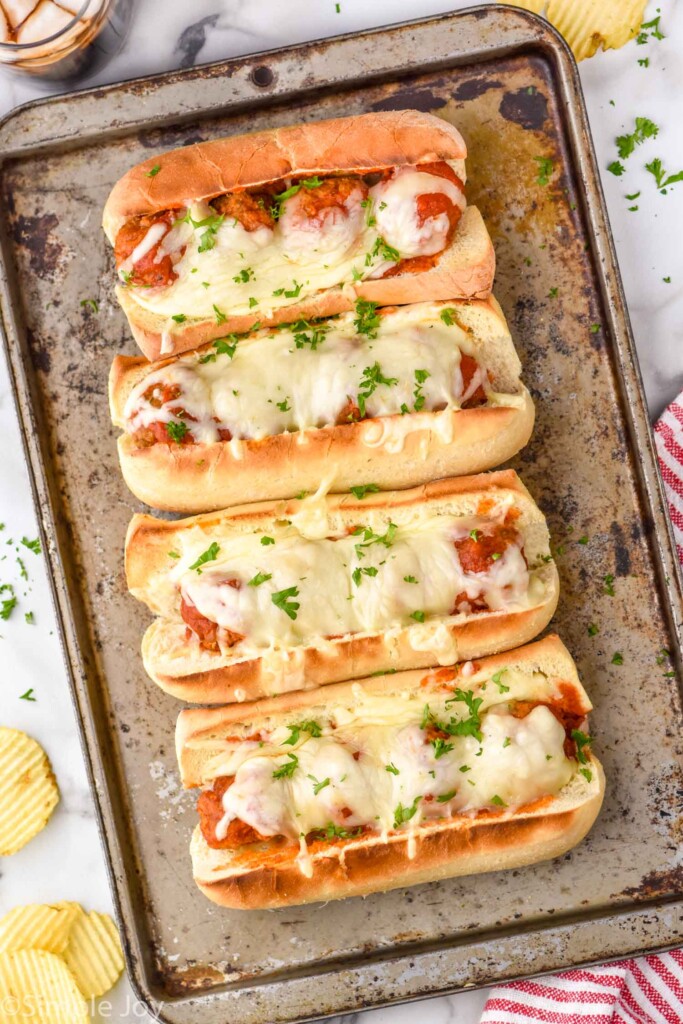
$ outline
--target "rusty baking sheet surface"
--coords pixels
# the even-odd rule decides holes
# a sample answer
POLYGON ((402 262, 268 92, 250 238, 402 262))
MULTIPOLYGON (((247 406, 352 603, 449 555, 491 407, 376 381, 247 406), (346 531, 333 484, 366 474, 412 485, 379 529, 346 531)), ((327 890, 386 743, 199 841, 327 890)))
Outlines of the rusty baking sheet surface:
POLYGON ((300 1020, 682 942, 681 899, 682 715, 675 670, 679 668, 680 585, 663 511, 640 383, 576 75, 566 48, 547 25, 517 10, 482 9, 46 101, 18 112, 0 126, 3 252, 2 311, 11 371, 51 563, 56 600, 134 986, 166 1022, 249 1023, 300 1020), (443 882, 333 905, 244 914, 214 908, 193 886, 187 846, 195 818, 195 797, 180 792, 172 743, 177 704, 146 680, 138 653, 145 615, 125 591, 121 550, 128 519, 137 506, 119 476, 106 399, 107 372, 114 353, 135 350, 112 293, 113 259, 99 227, 101 207, 113 182, 130 166, 153 152, 204 139, 303 120, 413 106, 457 123, 468 141, 469 201, 480 204, 499 257, 496 290, 510 323, 537 406, 535 437, 515 464, 548 516, 563 585, 555 626, 572 650, 596 707, 592 724, 609 782, 604 811, 588 840, 558 861, 504 874, 443 882), (548 187, 538 183, 540 156, 562 172, 548 187), (99 314, 80 304, 85 297, 99 301, 99 314), (614 651, 623 653, 623 666, 610 664, 614 651))

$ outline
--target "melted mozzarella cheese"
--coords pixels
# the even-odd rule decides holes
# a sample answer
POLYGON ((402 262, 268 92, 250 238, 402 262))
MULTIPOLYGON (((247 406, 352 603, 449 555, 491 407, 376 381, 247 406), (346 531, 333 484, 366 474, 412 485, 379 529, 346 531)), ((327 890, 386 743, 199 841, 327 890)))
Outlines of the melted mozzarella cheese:
POLYGON ((343 207, 334 207, 323 210, 317 217, 309 218, 302 211, 303 193, 299 192, 286 202, 278 225, 282 240, 282 250, 285 257, 298 261, 307 260, 313 250, 323 257, 329 254, 345 255, 355 245, 363 227, 364 209, 361 205, 364 192, 359 188, 350 194, 343 207))
MULTIPOLYGON (((230 754, 230 772, 236 778, 223 797, 224 815, 216 830, 219 839, 225 835, 230 821, 239 818, 265 836, 284 835, 294 840, 331 825, 347 832, 364 825, 385 833, 398 828, 413 829, 422 822, 494 807, 515 808, 560 791, 571 779, 576 767, 564 754, 565 729, 547 707, 538 705, 523 719, 514 717, 506 703, 480 713, 480 736, 451 736, 441 748, 430 742, 419 721, 421 710, 413 695, 403 701, 400 696, 391 699, 387 719, 325 723, 318 738, 302 731, 296 743, 283 752, 285 729, 279 728, 255 751, 242 744, 230 754)), ((445 721, 463 721, 468 715, 463 705, 441 700, 429 706, 445 721)), ((227 774, 218 760, 215 769, 227 774)))
MULTIPOLYGON (((482 359, 476 345, 458 324, 446 325, 439 317, 440 307, 425 303, 403 308, 381 319, 377 339, 357 334, 352 313, 327 322, 325 331, 320 326, 303 331, 289 328, 238 341, 232 354, 184 355, 170 365, 145 376, 132 391, 125 406, 126 429, 131 433, 155 421, 178 420, 170 409, 181 406, 189 418, 185 421, 197 443, 213 443, 219 439, 219 428, 228 429, 234 438, 261 438, 289 431, 302 431, 334 425, 349 400, 356 402, 368 370, 378 364, 383 377, 396 383, 377 386, 365 401, 367 417, 361 428, 361 438, 368 447, 384 446, 391 451, 400 451, 408 432, 419 429, 436 429, 445 443, 452 440, 452 411, 481 384, 490 392, 484 366, 478 369, 464 397, 460 361, 463 353, 482 359), (180 387, 180 399, 156 409, 144 396, 152 387, 165 384, 180 387), (425 413, 444 406, 444 412, 436 418, 414 415, 415 404, 425 413), (311 339, 317 329, 315 350, 302 337, 311 339), (413 416, 400 415, 403 408, 410 410, 413 416)), ((497 403, 503 405, 517 396, 500 396, 497 403)))
POLYGON ((418 196, 437 193, 444 194, 462 211, 465 206, 464 193, 449 180, 411 168, 403 168, 387 181, 378 183, 371 191, 376 211, 377 230, 389 245, 399 250, 403 257, 428 256, 444 250, 450 229, 450 222, 446 213, 441 213, 434 217, 428 217, 420 224, 416 202, 418 196))
MULTIPOLYGON (((177 279, 164 288, 134 288, 132 293, 139 304, 148 311, 170 318, 182 314, 195 318, 219 318, 220 314, 270 316, 274 310, 289 306, 321 291, 381 275, 393 265, 376 247, 382 233, 374 220, 379 215, 378 202, 362 209, 359 198, 352 194, 347 202, 347 216, 341 212, 306 222, 297 217, 297 195, 284 202, 280 220, 273 229, 261 227, 252 232, 246 231, 238 221, 227 218, 212 235, 213 247, 199 253, 199 245, 206 229, 183 225, 189 232, 169 233, 164 240, 164 252, 169 252, 175 260, 181 245, 186 245, 185 253, 173 264, 177 279)), ((459 205, 465 203, 462 193, 447 180, 420 172, 417 177, 427 180, 421 191, 455 191, 459 205)), ((188 210, 195 223, 216 214, 206 202, 190 202, 188 210)), ((437 230, 429 237, 430 228, 424 235, 424 243, 433 254, 437 230)), ((401 258, 415 254, 416 238, 408 236, 412 247, 404 253, 394 242, 401 258)))
POLYGON ((453 615, 456 597, 465 590, 470 598, 483 597, 492 610, 528 607, 529 573, 520 549, 512 544, 486 572, 467 574, 461 568, 454 542, 474 529, 483 530, 497 520, 492 518, 441 516, 398 529, 386 545, 373 534, 366 545, 363 533, 332 538, 303 537, 293 525, 278 534, 274 544, 262 546, 259 534, 237 534, 220 541, 216 560, 202 566, 201 574, 188 568, 201 551, 190 544, 167 577, 170 585, 178 586, 184 599, 212 622, 244 637, 251 648, 304 645, 315 639, 376 632, 396 627, 415 626, 415 649, 429 641, 425 628, 439 644, 446 661, 452 648, 433 632, 441 623, 420 623, 414 618, 453 615))

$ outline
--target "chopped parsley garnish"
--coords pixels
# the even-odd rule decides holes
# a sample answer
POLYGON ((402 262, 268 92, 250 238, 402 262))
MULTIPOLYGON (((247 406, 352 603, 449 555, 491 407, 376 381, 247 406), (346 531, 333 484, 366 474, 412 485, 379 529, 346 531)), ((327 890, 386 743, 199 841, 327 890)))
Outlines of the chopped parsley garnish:
POLYGON ((291 411, 291 407, 289 404, 289 399, 285 398, 283 401, 275 403, 278 409, 283 412, 291 411))
POLYGON ((326 825, 324 830, 315 830, 318 831, 324 831, 324 838, 328 840, 356 838, 362 834, 362 828, 351 830, 335 825, 335 824, 331 822, 326 825))
POLYGON ((367 485, 359 485, 350 487, 350 491, 358 500, 362 500, 368 493, 374 493, 379 492, 379 487, 375 484, 369 484, 367 485))
POLYGON ((399 775, 400 773, 398 768, 392 762, 384 766, 386 771, 394 775, 399 775))
POLYGON ((370 577, 375 577, 378 573, 378 569, 375 567, 356 567, 352 574, 352 579, 356 586, 360 586, 363 575, 370 577))
POLYGON ((665 277, 662 278, 662 279, 664 283, 671 283, 671 277, 669 276, 665 277))
POLYGON ((216 560, 220 551, 220 547, 218 543, 214 541, 197 559, 194 563, 189 566, 189 570, 195 570, 200 576, 202 572, 201 567, 207 563, 216 560))
POLYGON ((261 545, 265 546, 270 545, 275 543, 275 539, 272 537, 263 535, 260 540, 261 545))
POLYGON ((635 117, 635 128, 632 133, 619 136, 616 139, 618 154, 621 159, 625 159, 632 154, 637 146, 643 143, 649 138, 653 138, 657 136, 659 129, 657 125, 648 118, 635 117))
POLYGON ((296 620, 298 611, 300 607, 300 603, 290 599, 297 597, 299 593, 298 587, 295 586, 272 593, 271 597, 272 603, 277 607, 286 613, 291 620, 296 620))
POLYGON ((20 695, 19 699, 25 700, 29 702, 36 702, 37 698, 33 696, 34 690, 33 688, 29 688, 24 694, 20 695))
POLYGON ((440 311, 440 319, 443 321, 445 325, 450 326, 456 324, 456 312, 454 308, 445 308, 440 311))
MULTIPOLYGON (((282 292, 286 298, 294 298, 298 297, 303 287, 303 283, 298 283, 294 279, 290 290, 282 289, 282 292)), ((274 292, 274 295, 280 294, 279 289, 278 292, 274 292)))
POLYGON ((11 584, 5 584, 0 587, 0 593, 8 591, 11 596, 5 599, 0 598, 0 619, 7 621, 17 604, 17 599, 15 595, 14 589, 11 584))
POLYGON ((39 538, 31 540, 24 536, 21 540, 21 544, 25 547, 32 551, 33 553, 38 555, 42 553, 41 544, 39 538))
POLYGON ((379 256, 381 260, 395 263, 400 262, 401 258, 399 251, 395 248, 387 244, 385 240, 380 236, 378 236, 371 251, 366 254, 365 261, 365 266, 370 266, 374 258, 379 256))
POLYGON ((660 666, 670 657, 670 653, 667 648, 662 648, 658 654, 656 658, 656 665, 660 666))
POLYGON ((497 686, 500 693, 510 692, 510 687, 502 683, 502 675, 508 671, 506 668, 504 668, 495 673, 491 678, 491 681, 497 686))
POLYGON ((593 323, 590 327, 590 333, 594 334, 599 332, 601 328, 601 324, 599 323, 593 323))
POLYGON ((312 774, 308 774, 308 778, 313 782, 313 789, 314 795, 318 795, 320 791, 329 785, 331 781, 329 777, 321 781, 317 780, 312 774))
POLYGON ((604 578, 604 584, 603 593, 613 597, 615 594, 614 586, 613 586, 615 578, 613 574, 607 574, 604 578))
POLYGON ((227 321, 227 315, 218 308, 216 304, 213 304, 213 309, 215 316, 215 322, 219 325, 227 321))
POLYGON ((381 544, 387 548, 392 545, 398 528, 396 524, 390 522, 384 535, 380 535, 373 532, 371 528, 360 526, 356 527, 352 532, 353 536, 363 535, 363 540, 355 544, 355 550, 358 558, 363 558, 365 554, 363 549, 374 544, 381 544))
POLYGON ((416 369, 414 372, 415 381, 414 396, 414 410, 417 412, 421 411, 424 406, 426 400, 424 395, 422 394, 423 386, 426 381, 431 375, 426 369, 416 369))
POLYGON ((286 756, 290 759, 281 765, 278 769, 274 770, 271 778, 276 779, 291 778, 299 763, 298 757, 294 753, 290 753, 286 756))
POLYGON ((382 385, 387 386, 392 386, 398 383, 398 378, 388 378, 383 375, 381 369, 379 362, 375 362, 373 366, 365 368, 359 386, 362 390, 358 391, 358 405, 361 417, 365 417, 366 413, 366 400, 374 393, 378 386, 382 385))
POLYGON ((184 422, 170 421, 166 423, 166 431, 169 438, 177 443, 181 443, 188 431, 188 428, 184 422))
POLYGON ((633 194, 626 194, 626 196, 624 196, 628 199, 626 200, 633 201, 639 197, 641 193, 640 190, 639 191, 633 194))
POLYGON ((411 584, 418 584, 418 582, 417 578, 411 575, 407 575, 403 577, 404 582, 411 584))
POLYGON ((553 172, 553 163, 551 159, 543 156, 533 157, 538 166, 538 175, 536 181, 537 184, 544 186, 549 184, 550 177, 553 172))
POLYGON ((672 184, 683 180, 683 170, 669 175, 668 176, 662 165, 661 159, 657 158, 645 165, 645 169, 654 176, 657 188, 661 190, 672 184))
POLYGON ((155 177, 159 172, 161 168, 159 164, 155 164, 145 175, 146 177, 151 178, 155 177))
POLYGON ((290 735, 288 739, 284 741, 282 745, 295 745, 299 740, 301 732, 305 732, 314 738, 318 738, 322 735, 322 731, 318 722, 314 720, 306 720, 286 727, 290 730, 290 735))
POLYGON ((646 43, 650 37, 659 40, 666 38, 660 29, 660 24, 661 14, 659 14, 648 22, 641 23, 640 31, 636 38, 636 44, 641 45, 646 43))
POLYGON ((577 759, 582 764, 586 764, 588 760, 584 751, 584 747, 589 746, 592 742, 592 738, 588 735, 579 730, 575 729, 571 731, 571 737, 576 744, 577 750, 577 759))
POLYGON ((483 698, 475 698, 472 691, 467 691, 456 688, 453 696, 447 700, 446 705, 448 707, 457 702, 465 703, 470 717, 461 720, 451 717, 449 722, 442 722, 437 720, 430 710, 429 705, 425 705, 421 725, 423 729, 432 724, 439 730, 451 736, 473 736, 481 742, 482 736, 480 729, 481 721, 479 713, 479 708, 483 702, 483 698))
POLYGON ((599 628, 596 623, 591 623, 587 628, 588 635, 592 637, 598 634, 599 628))
POLYGON ((28 624, 34 624, 34 613, 31 611, 25 613, 25 622, 28 624))
POLYGON ((578 540, 579 544, 584 546, 588 544, 589 542, 589 537, 586 535, 582 535, 578 540))
POLYGON ((297 349, 302 349, 308 344, 313 352, 322 342, 330 329, 329 324, 311 322, 304 320, 300 320, 291 326, 294 342, 297 349), (305 333, 310 330, 310 334, 305 333))
POLYGON ((508 736, 506 736, 504 741, 503 743, 503 747, 504 749, 511 745, 511 738, 508 736))
POLYGON ((507 804, 503 801, 501 797, 495 794, 491 799, 491 803, 497 806, 507 807, 507 804))
POLYGON ((454 744, 446 742, 443 738, 438 737, 431 741, 434 749, 434 755, 435 759, 439 759, 454 748, 454 744))
POLYGON ((250 309, 256 307, 258 304, 258 300, 254 297, 250 297, 248 301, 248 304, 250 309))
POLYGON ((476 528, 470 531, 469 536, 473 541, 477 542, 482 535, 481 531, 476 528))
POLYGON ((248 581, 248 586, 255 587, 259 586, 272 578, 272 574, 262 572, 258 572, 253 578, 248 581))
POLYGON ((611 660, 611 664, 618 665, 623 665, 623 656, 621 652, 615 652, 611 660))
POLYGON ((412 819, 417 811, 418 802, 420 801, 421 797, 417 796, 412 805, 405 807, 400 802, 394 811, 394 828, 396 828, 412 819))
POLYGON ((81 307, 86 307, 90 309, 96 314, 99 310, 99 306, 97 300, 91 298, 87 298, 80 301, 81 307))
POLYGON ((217 356, 223 354, 228 355, 231 360, 234 356, 238 343, 238 337, 234 333, 224 338, 217 339, 213 343, 214 352, 203 355, 198 361, 202 364, 216 361, 217 356))
POLYGON ((381 317, 376 311, 379 304, 374 302, 362 299, 357 299, 355 306, 356 317, 353 322, 357 333, 365 335, 371 340, 375 339, 379 328, 381 324, 381 317))
POLYGON ((253 269, 249 268, 242 268, 233 278, 234 283, 247 283, 254 278, 254 273, 253 269))
POLYGON ((425 612, 421 610, 416 610, 410 614, 410 618, 414 619, 417 623, 424 623, 425 619, 425 612))
POLYGON ((558 296, 558 289, 557 287, 553 287, 549 290, 548 297, 553 298, 554 298, 558 296))
POLYGON ((294 196, 303 188, 311 189, 318 187, 323 184, 323 180, 316 175, 304 180, 297 184, 274 196, 274 205, 270 207, 270 212, 273 219, 278 220, 282 211, 282 206, 286 200, 294 196))
POLYGON ((175 559, 180 559, 180 554, 176 551, 172 550, 168 552, 167 553, 168 557, 175 559))
POLYGON ((622 176, 625 171, 625 167, 620 161, 616 160, 607 165, 607 170, 616 176, 622 176))
POLYGON ((457 794, 457 790, 453 789, 437 797, 437 803, 444 803, 448 802, 454 798, 457 794))
POLYGON ((588 781, 586 782, 592 782, 592 773, 590 769, 583 767, 579 769, 579 773, 588 781))
POLYGON ((25 564, 21 557, 17 556, 16 560, 20 568, 20 577, 25 580, 28 580, 28 573, 26 569, 25 564))
POLYGON ((177 323, 182 323, 186 321, 187 317, 185 314, 176 314, 171 316, 172 320, 177 323))

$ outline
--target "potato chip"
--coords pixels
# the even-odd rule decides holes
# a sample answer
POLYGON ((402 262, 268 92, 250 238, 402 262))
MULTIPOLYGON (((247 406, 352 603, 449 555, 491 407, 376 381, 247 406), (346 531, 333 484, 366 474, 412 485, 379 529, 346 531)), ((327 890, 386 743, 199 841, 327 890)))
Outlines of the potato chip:
POLYGON ((0 727, 0 855, 11 855, 19 850, 43 829, 59 799, 59 790, 47 756, 40 745, 24 733, 7 727, 0 727))
POLYGON ((505 2, 513 6, 521 8, 535 14, 540 14, 544 7, 547 0, 505 0, 505 2))
POLYGON ((638 34, 648 0, 548 0, 546 17, 563 35, 578 61, 594 56, 598 49, 618 49, 638 34))
POLYGON ((52 953, 40 950, 24 950, 0 954, 0 1024, 14 1024, 22 1020, 29 1020, 34 1024, 84 1024, 90 1021, 89 1007, 79 990, 73 977, 61 958, 52 953))
POLYGON ((83 996, 87 999, 103 995, 114 985, 123 971, 124 963, 118 931, 110 916, 93 911, 88 915, 82 910, 73 923, 67 948, 63 955, 64 960, 74 977, 83 996))
POLYGON ((16 951, 22 949, 39 949, 62 955, 67 946, 71 928, 81 909, 77 903, 59 903, 52 905, 29 905, 15 907, 0 920, 0 953, 16 951))

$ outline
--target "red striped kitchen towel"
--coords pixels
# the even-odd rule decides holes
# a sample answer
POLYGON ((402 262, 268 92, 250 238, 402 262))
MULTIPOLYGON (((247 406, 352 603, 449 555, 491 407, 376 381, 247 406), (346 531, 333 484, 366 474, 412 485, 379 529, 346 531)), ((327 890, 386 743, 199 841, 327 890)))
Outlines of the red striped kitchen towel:
POLYGON ((681 1024, 683 1020, 683 949, 668 953, 621 961, 590 969, 574 969, 550 977, 516 982, 495 988, 486 1005, 480 1024, 530 1024, 535 1021, 550 1024, 681 1024))
POLYGON ((683 391, 667 408, 655 425, 655 441, 661 472, 663 476, 679 559, 683 564, 683 391))
MULTIPOLYGON (((485 1006, 481 1024, 615 1024, 683 1024, 683 949, 668 953, 621 961, 589 969, 572 969, 553 976, 511 983, 494 989, 485 1006)), ((655 425, 655 441, 666 492, 679 558, 683 565, 683 391, 669 406, 655 425)))

